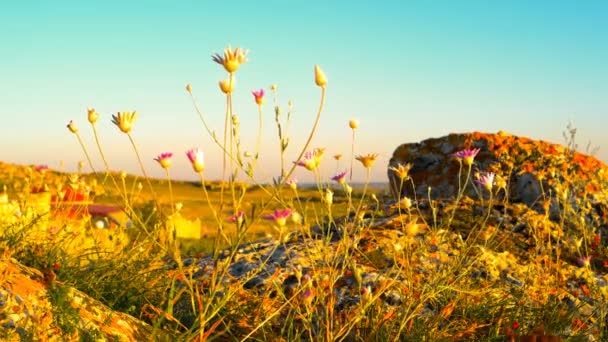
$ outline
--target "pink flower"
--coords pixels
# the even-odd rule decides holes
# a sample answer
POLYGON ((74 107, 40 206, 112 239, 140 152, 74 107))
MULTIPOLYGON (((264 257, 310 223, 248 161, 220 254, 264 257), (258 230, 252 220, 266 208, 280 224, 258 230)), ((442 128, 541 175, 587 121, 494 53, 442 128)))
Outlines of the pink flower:
POLYGON ((489 191, 489 193, 492 189, 494 181, 495 174, 492 172, 487 172, 482 175, 478 176, 478 177, 475 181, 478 185, 483 187, 489 191))
POLYGON ((313 150, 315 151, 305 153, 302 159, 294 163, 299 166, 305 167, 308 171, 313 171, 318 168, 323 157, 325 149, 323 148, 317 148, 313 150))
POLYGON ((330 178, 334 181, 335 181, 340 184, 345 184, 347 171, 346 170, 337 174, 334 177, 330 178))
POLYGON ((198 148, 194 148, 192 149, 187 151, 186 154, 193 168, 196 173, 200 173, 204 171, 204 155, 202 151, 198 148))
POLYGON ((155 158, 154 160, 158 162, 163 169, 168 169, 171 165, 171 158, 173 155, 173 153, 169 152, 164 152, 166 153, 162 153, 155 158))
POLYGON ((234 223, 240 224, 243 222, 244 216, 244 212, 242 211, 240 211, 234 215, 230 216, 228 220, 229 222, 234 223))
POLYGON ((252 91, 256 104, 261 105, 263 104, 264 97, 265 93, 263 89, 258 90, 260 91, 252 91))
POLYGON ((48 165, 37 165, 35 168, 36 171, 41 173, 45 173, 49 168, 48 165))
POLYGON ((477 155, 481 149, 478 148, 474 149, 467 149, 459 151, 451 155, 456 158, 460 161, 464 161, 465 164, 469 166, 473 164, 473 161, 476 155, 477 155))
POLYGON ((314 297, 314 292, 309 288, 305 289, 300 295, 301 299, 306 303, 311 303, 314 297))
POLYGON ((276 209, 274 213, 275 214, 265 216, 264 218, 270 220, 274 220, 277 225, 281 226, 281 227, 285 225, 286 223, 287 218, 293 213, 293 210, 289 209, 281 209, 283 210, 276 209))
POLYGON ((583 267, 589 267, 591 262, 592 256, 586 256, 578 259, 579 264, 583 267))
POLYGON ((292 190, 296 190, 297 188, 297 184, 298 182, 296 178, 291 178, 287 180, 285 184, 291 188, 292 190))

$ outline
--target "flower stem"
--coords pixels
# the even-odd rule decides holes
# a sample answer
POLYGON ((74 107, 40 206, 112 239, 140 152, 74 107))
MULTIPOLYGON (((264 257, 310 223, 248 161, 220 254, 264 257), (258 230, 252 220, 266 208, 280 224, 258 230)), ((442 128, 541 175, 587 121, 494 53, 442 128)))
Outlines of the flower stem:
MULTIPOLYGON (((320 102, 313 127, 309 135, 305 144, 300 152, 299 157, 295 160, 301 160, 301 159, 308 148, 316 131, 320 118, 322 112, 324 107, 325 99, 326 95, 326 91, 325 87, 322 87, 322 90, 320 102)), ((294 171, 297 165, 293 164, 285 177, 282 177, 280 185, 281 186, 284 184, 285 180, 289 178, 294 171)))
POLYGON ((80 145, 86 157, 90 167, 93 172, 94 173, 96 174, 97 173, 93 165, 92 161, 84 144, 78 132, 75 133, 75 134, 80 145))
POLYGON ((154 199, 157 203, 158 207, 159 205, 158 198, 155 192, 149 177, 146 171, 138 150, 134 140, 133 139, 131 134, 127 132, 127 135, 129 139, 135 153, 142 173, 145 178, 152 193, 154 199))

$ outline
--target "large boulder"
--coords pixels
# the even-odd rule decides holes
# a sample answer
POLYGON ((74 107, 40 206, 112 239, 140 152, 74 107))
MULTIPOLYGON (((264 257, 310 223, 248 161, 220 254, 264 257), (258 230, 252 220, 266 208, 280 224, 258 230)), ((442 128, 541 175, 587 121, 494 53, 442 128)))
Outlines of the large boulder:
POLYGON ((495 134, 477 132, 460 134, 452 134, 438 138, 432 138, 416 143, 408 143, 398 146, 389 162, 388 176, 393 196, 441 199, 456 198, 461 187, 464 194, 474 198, 489 195, 474 185, 475 176, 482 172, 494 172, 506 185, 502 191, 495 187, 495 195, 502 199, 506 198, 512 203, 522 203, 541 212, 549 208, 554 217, 559 214, 558 197, 584 199, 595 205, 605 200, 605 195, 599 191, 608 178, 607 166, 592 156, 582 154, 562 145, 511 135, 501 131, 495 134), (475 156, 466 188, 464 186, 468 171, 467 165, 458 162, 453 153, 466 149, 479 149, 479 153, 475 156), (409 175, 411 179, 403 182, 392 168, 411 163, 409 175))

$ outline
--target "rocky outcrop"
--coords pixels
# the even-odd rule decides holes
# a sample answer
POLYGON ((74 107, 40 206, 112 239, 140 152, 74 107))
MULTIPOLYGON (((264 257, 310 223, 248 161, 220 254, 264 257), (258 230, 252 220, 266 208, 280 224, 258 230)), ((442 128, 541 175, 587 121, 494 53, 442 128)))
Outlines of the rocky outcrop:
POLYGON ((558 203, 558 196, 571 199, 577 198, 587 200, 594 206, 605 200, 606 195, 600 192, 601 184, 608 181, 608 167, 594 157, 582 154, 562 145, 511 135, 501 131, 495 134, 479 133, 452 134, 443 137, 428 139, 418 143, 407 143, 396 148, 389 163, 388 176, 393 195, 423 198, 455 198, 467 180, 464 194, 475 198, 486 194, 474 185, 475 175, 481 172, 491 172, 496 173, 495 196, 502 199, 506 197, 512 203, 523 203, 543 213, 549 207, 553 218, 559 214, 562 204, 558 203), (467 149, 479 149, 479 153, 475 156, 470 175, 467 181, 468 168, 454 157, 454 153, 467 149), (411 179, 403 182, 392 168, 411 163, 410 175, 411 179), (500 181, 504 182, 504 189, 500 189, 500 181))
POLYGON ((44 272, 24 266, 17 261, 5 255, 0 255, 0 340, 7 341, 77 341, 84 340, 107 341, 169 341, 174 340, 164 332, 159 330, 153 333, 153 327, 127 314, 114 311, 91 297, 71 287, 57 283, 52 270, 44 272))

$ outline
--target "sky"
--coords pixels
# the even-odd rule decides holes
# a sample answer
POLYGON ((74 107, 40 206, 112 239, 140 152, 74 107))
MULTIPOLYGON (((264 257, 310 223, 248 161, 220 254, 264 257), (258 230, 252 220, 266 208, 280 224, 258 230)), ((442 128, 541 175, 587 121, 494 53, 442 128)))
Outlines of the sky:
MULTIPOLYGON (((315 0, 267 1, 66 1, 20 0, 0 4, 0 161, 21 164, 46 164, 55 169, 76 170, 78 161, 86 159, 76 138, 65 126, 74 119, 96 169, 104 169, 87 118, 87 107, 93 107, 102 115, 97 125, 102 146, 112 169, 139 174, 137 159, 127 137, 111 124, 111 115, 121 111, 137 111, 139 116, 131 133, 149 173, 156 178, 165 174, 153 159, 162 152, 173 152, 172 179, 196 179, 183 152, 195 146, 204 149, 207 180, 222 177, 221 151, 205 131, 184 86, 190 84, 205 117, 221 138, 225 109, 225 97, 219 90, 218 81, 226 78, 226 71, 210 59, 229 45, 249 49, 248 60, 236 73, 233 109, 240 118, 243 150, 255 151, 258 116, 251 90, 277 85, 277 101, 285 115, 288 101, 293 101, 293 113, 286 131, 291 140, 285 155, 285 165, 292 166, 312 127, 322 91, 314 83, 313 65, 319 64, 328 77, 326 104, 311 146, 327 148, 320 174, 327 179, 337 170, 350 169, 352 133, 347 121, 358 118, 360 125, 355 134, 355 155, 379 153, 378 160, 371 173, 372 181, 385 181, 387 163, 397 145, 455 133, 502 131, 557 143, 565 143, 562 134, 570 121, 577 129, 577 141, 583 151, 588 144, 599 148, 596 157, 608 162, 608 67, 608 1, 319 1, 315 0), (339 164, 330 157, 338 152, 344 155, 339 164)), ((271 96, 267 94, 263 112, 262 148, 255 179, 267 183, 280 174, 280 154, 271 96)), ((366 171, 355 161, 353 180, 365 181, 366 171)), ((299 168, 294 176, 303 181, 312 179, 309 172, 299 168)))

